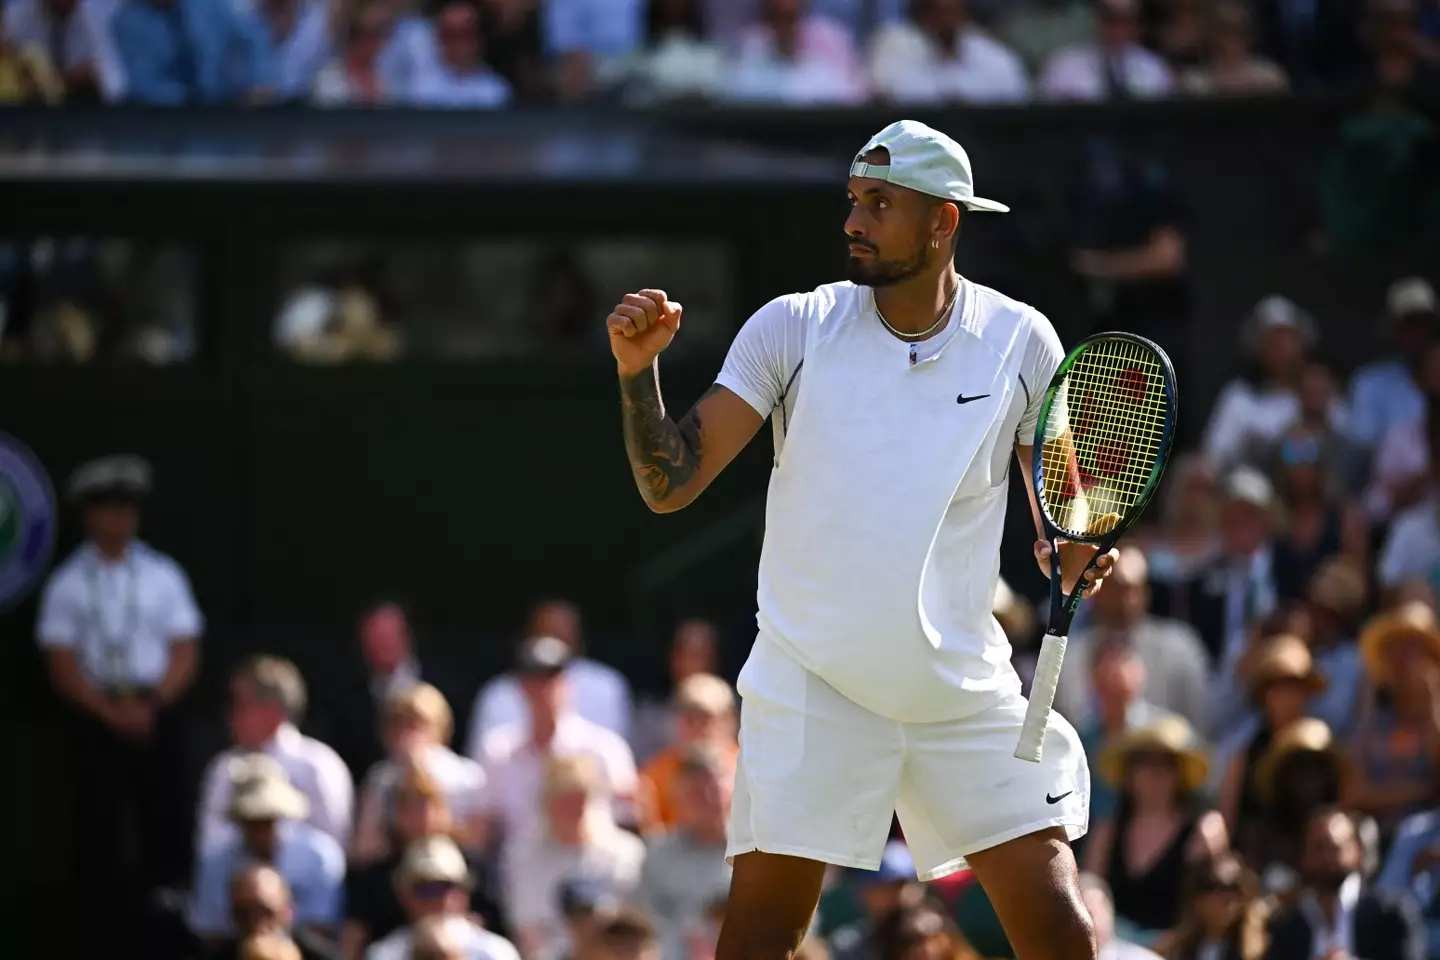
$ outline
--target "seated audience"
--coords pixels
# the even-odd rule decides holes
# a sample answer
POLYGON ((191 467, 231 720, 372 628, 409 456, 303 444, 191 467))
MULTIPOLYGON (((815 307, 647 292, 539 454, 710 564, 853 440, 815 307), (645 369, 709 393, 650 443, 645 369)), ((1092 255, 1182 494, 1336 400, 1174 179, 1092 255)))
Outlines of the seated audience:
POLYGON ((338 54, 322 67, 316 76, 311 96, 315 104, 326 107, 379 105, 397 99, 401 92, 388 80, 381 68, 381 55, 390 41, 394 31, 394 16, 386 0, 357 0, 356 4, 343 9, 344 20, 337 39, 338 54))
POLYGON ((1397 896, 1411 896, 1424 918, 1427 935, 1427 957, 1440 956, 1440 812, 1433 801, 1428 809, 1411 815, 1400 823, 1376 881, 1377 890, 1397 896))
POLYGON ((1314 813, 1306 824, 1301 866, 1303 886, 1297 901, 1274 915, 1268 926, 1270 944, 1266 960, 1307 960, 1339 954, 1376 960, 1419 960, 1426 955, 1425 930, 1410 896, 1367 887, 1361 872, 1364 850, 1355 821, 1344 810, 1329 808, 1314 813))
POLYGON ((807 0, 762 0, 762 16, 741 33, 737 56, 721 89, 722 97, 731 101, 795 106, 848 105, 863 103, 868 95, 851 34, 843 25, 823 17, 806 13, 807 0))
POLYGON ((1440 420, 1440 341, 1429 343, 1419 354, 1415 376, 1423 398, 1418 414, 1402 418, 1398 417, 1384 426, 1379 444, 1375 448, 1370 470, 1370 483, 1364 495, 1369 518, 1376 523, 1386 522, 1398 511, 1408 508, 1424 497, 1431 486, 1429 467, 1431 460, 1429 439, 1440 420))
POLYGON ((1433 801, 1440 769, 1440 718, 1435 707, 1440 695, 1440 628, 1432 608, 1414 601, 1373 618, 1361 635, 1360 651, 1373 692, 1362 706, 1362 718, 1350 748, 1353 768, 1343 799, 1348 808, 1374 816, 1383 836, 1388 836, 1405 816, 1426 809, 1433 801))
POLYGON ((1281 729, 1254 766, 1254 785, 1258 808, 1252 828, 1241 838, 1240 853, 1264 875, 1278 869, 1286 873, 1298 870, 1303 843, 1302 828, 1314 810, 1339 803, 1346 765, 1328 726, 1320 720, 1306 716, 1281 729))
POLYGON ((483 845, 482 791, 486 780, 482 768, 473 760, 456 754, 444 745, 450 741, 453 724, 450 709, 439 689, 421 682, 389 697, 383 731, 390 759, 374 766, 363 785, 355 834, 351 847, 352 855, 360 863, 400 852, 390 848, 385 825, 393 815, 394 794, 402 781, 418 767, 432 777, 443 791, 463 846, 477 849, 483 845))
POLYGON ((188 919, 191 930, 202 939, 212 939, 234 934, 230 905, 231 881, 237 870, 254 863, 271 866, 283 878, 294 896, 294 922, 298 926, 333 932, 339 925, 345 870, 344 852, 334 838, 304 823, 308 805, 305 797, 289 783, 281 766, 268 756, 256 755, 232 760, 227 771, 232 785, 228 813, 236 833, 199 854, 195 874, 195 892, 188 919))
POLYGON ((0 46, 7 45, 16 50, 41 52, 62 86, 66 102, 122 99, 125 92, 125 77, 112 44, 109 17, 112 7, 111 0, 13 0, 5 5, 0 22, 0 46))
POLYGON ((1277 64, 1253 51, 1253 25, 1251 12, 1246 4, 1237 0, 1224 0, 1213 6, 1210 12, 1203 62, 1181 73, 1180 88, 1188 94, 1206 97, 1258 96, 1285 93, 1289 87, 1288 78, 1277 64))
POLYGON ((1363 42, 1362 60, 1349 75, 1345 87, 1363 92, 1378 90, 1410 97, 1425 97, 1440 92, 1440 68, 1436 65, 1433 50, 1426 45, 1420 33, 1417 0, 1367 0, 1357 34, 1363 42))
POLYGON ((276 100, 287 103, 303 101, 308 95, 331 47, 332 12, 325 3, 308 0, 257 0, 255 7, 265 29, 273 51, 270 68, 273 72, 266 84, 274 93, 276 100))
POLYGON ((1347 738, 1353 730, 1364 683, 1364 672, 1356 639, 1360 617, 1365 605, 1366 591, 1363 569, 1347 559, 1335 558, 1324 563, 1311 579, 1307 601, 1311 630, 1308 642, 1316 671, 1326 682, 1326 687, 1309 702, 1309 713, 1326 722, 1337 737, 1347 738))
POLYGON ((576 952, 575 960, 662 960, 662 950, 658 935, 651 921, 641 913, 631 910, 622 910, 601 924, 590 939, 576 952))
POLYGON ((658 924, 666 958, 685 958, 687 935, 703 925, 707 908, 727 895, 732 871, 725 858, 728 823, 733 795, 735 770, 733 754, 720 745, 696 740, 682 755, 674 775, 672 833, 650 839, 635 899, 658 924))
POLYGON ((547 55, 555 60, 556 88, 561 98, 567 100, 583 99, 603 89, 605 83, 613 77, 616 65, 640 44, 643 26, 643 0, 549 0, 541 6, 544 48, 547 55))
POLYGON ((925 889, 918 881, 913 860, 903 840, 895 839, 887 843, 878 869, 874 871, 850 870, 848 882, 855 887, 863 913, 859 918, 836 929, 829 937, 829 946, 834 960, 876 960, 875 939, 886 919, 899 912, 921 905, 925 898, 925 889))
POLYGON ((1172 91, 1174 82, 1170 69, 1163 60, 1140 45, 1138 0, 1097 0, 1099 21, 1098 43, 1073 46, 1059 50, 1046 63, 1039 86, 1047 99, 1058 101, 1144 100, 1167 97, 1172 91))
POLYGON ((263 86, 270 78, 271 47, 265 29, 258 17, 227 0, 121 0, 115 9, 110 29, 124 79, 125 98, 132 103, 170 106, 205 105, 264 102, 274 93, 263 86))
POLYGON ((1079 880, 1081 896, 1094 926, 1097 960, 1156 960, 1156 953, 1117 934, 1115 902, 1109 886, 1102 878, 1091 873, 1081 873, 1079 880))
POLYGON ((1421 499, 1397 515, 1386 536, 1377 560, 1376 578, 1381 589, 1392 595, 1404 581, 1414 579, 1426 580, 1435 586, 1440 586, 1440 487, 1435 480, 1440 474, 1440 416, 1427 425, 1430 466, 1426 493, 1421 499))
POLYGON ((472 879, 464 856, 452 840, 440 834, 416 842, 406 851, 394 876, 396 892, 410 923, 369 947, 364 960, 414 960, 412 940, 415 927, 423 923, 444 923, 446 938, 453 937, 466 960, 519 960, 519 954, 508 940, 488 930, 468 914, 472 879))
POLYGON ((1352 376, 1349 389, 1350 427, 1355 439, 1366 447, 1375 448, 1381 441, 1387 428, 1395 424, 1419 421, 1423 418, 1426 404, 1420 384, 1423 360, 1440 330, 1440 301, 1433 286, 1422 277, 1407 277, 1395 281, 1387 290, 1385 317, 1375 326, 1387 333, 1389 353, 1380 359, 1361 365, 1352 376))
POLYGON ((665 665, 667 689, 662 697, 645 697, 637 703, 631 740, 637 759, 647 763, 657 753, 670 744, 676 730, 675 693, 688 677, 698 674, 718 674, 720 635, 714 624, 704 619, 693 618, 680 621, 673 633, 665 665))
POLYGON ((978 956, 964 940, 950 917, 934 904, 922 902, 913 905, 899 907, 879 922, 872 936, 872 955, 878 960, 979 960, 978 956))
POLYGON ((1168 465, 1157 524, 1134 532, 1129 542, 1142 551, 1147 558, 1151 613, 1185 622, 1189 615, 1188 599, 1195 583, 1210 568, 1221 549, 1217 528, 1220 509, 1216 477, 1203 456, 1192 453, 1175 456, 1168 465))
POLYGON ((1088 46, 1095 42, 1098 26, 1095 10, 1089 0, 1032 0, 1026 3, 1003 3, 994 29, 997 37, 1020 55, 1028 73, 1038 75, 1052 56, 1062 49, 1088 46))
POLYGON ((259 751, 277 761, 291 783, 306 799, 309 813, 302 819, 345 846, 349 841, 353 802, 353 784, 344 763, 328 745, 303 735, 296 726, 306 709, 306 687, 296 665, 278 657, 258 656, 246 661, 231 676, 228 721, 234 748, 221 753, 211 763, 203 779, 197 844, 201 852, 210 848, 224 835, 231 790, 228 768, 234 758, 259 751))
POLYGON ((706 100, 714 95, 723 77, 725 63, 722 48, 710 40, 702 0, 649 0, 643 43, 629 59, 623 68, 626 100, 639 106, 688 100, 706 100))
POLYGON ((563 945, 557 944, 540 952, 544 960, 574 960, 577 951, 590 941, 600 927, 614 917, 622 909, 622 902, 606 882, 583 875, 566 877, 561 883, 558 892, 558 906, 566 931, 563 945))
POLYGON ((502 872, 505 879, 506 912, 524 956, 534 956, 543 949, 563 949, 567 931, 557 909, 559 888, 566 877, 584 875, 608 884, 620 897, 627 899, 638 885, 645 857, 645 845, 638 837, 619 828, 615 823, 607 785, 594 759, 586 756, 550 757, 540 797, 541 819, 524 832, 513 834, 504 847, 502 872))
POLYGON ((656 831, 676 826, 679 806, 679 775, 692 748, 699 745, 713 745, 733 775, 738 754, 737 730, 738 722, 734 692, 725 681, 711 674, 700 674, 689 677, 680 684, 675 694, 675 727, 673 744, 655 756, 640 772, 640 824, 647 830, 656 831))
POLYGON ((418 107, 497 108, 508 104, 512 94, 509 84, 483 61, 484 46, 479 15, 475 7, 463 2, 452 2, 444 7, 437 16, 435 28, 439 43, 439 57, 415 79, 410 91, 410 101, 418 107))
POLYGON ((1273 474, 1285 521, 1283 532, 1274 540, 1272 566, 1278 598, 1283 601, 1303 598, 1314 574, 1325 560, 1337 556, 1345 557, 1363 568, 1368 551, 1369 529, 1359 504, 1347 499, 1336 475, 1326 462, 1327 452, 1321 439, 1313 434, 1292 431, 1278 444, 1273 474))
POLYGON ((1175 929, 1156 948, 1168 960, 1263 960, 1267 946, 1265 927, 1269 914, 1268 904, 1259 897, 1258 880, 1240 857, 1231 852, 1221 852, 1216 857, 1191 864, 1183 880, 1181 918, 1175 929))
POLYGON ((245 960, 250 941, 258 937, 272 937, 293 945, 300 960, 333 960, 338 956, 328 940, 305 928, 295 929, 295 910, 289 886, 281 875, 271 866, 256 864, 240 869, 230 881, 230 914, 234 931, 233 937, 222 940, 201 954, 203 960, 245 960))
POLYGON ((1215 855, 1229 846, 1225 823, 1215 811, 1203 811, 1196 798, 1208 775, 1209 761, 1188 723, 1177 717, 1166 717, 1126 733, 1103 749, 1100 765, 1103 777, 1121 792, 1115 816, 1095 826, 1085 852, 1085 869, 1108 882, 1116 911, 1137 942, 1145 943, 1175 926, 1179 919, 1181 879, 1188 863, 1215 855))
POLYGON ((876 96, 900 104, 956 102, 984 104, 1021 102, 1029 98, 1029 81, 1020 57, 970 22, 967 0, 914 0, 909 21, 890 24, 880 30, 872 42, 869 60, 870 83, 876 96))
MULTIPOLYGON (((618 670, 584 655, 581 617, 577 606, 562 600, 546 600, 532 608, 523 637, 527 643, 535 638, 552 637, 561 641, 567 649, 564 671, 573 710, 579 717, 626 737, 630 734, 632 707, 628 682, 618 670)), ((469 734, 469 752, 474 755, 485 735, 503 725, 526 721, 529 714, 519 672, 511 672, 496 678, 484 685, 476 698, 469 734)))

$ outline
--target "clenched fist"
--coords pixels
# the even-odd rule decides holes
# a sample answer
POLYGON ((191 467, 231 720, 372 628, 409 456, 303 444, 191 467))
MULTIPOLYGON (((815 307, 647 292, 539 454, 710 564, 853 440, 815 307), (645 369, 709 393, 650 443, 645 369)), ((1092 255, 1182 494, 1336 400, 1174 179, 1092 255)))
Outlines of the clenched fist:
POLYGON ((637 293, 627 294, 606 319, 610 342, 621 376, 632 377, 649 368, 657 356, 669 346, 680 326, 682 307, 679 303, 670 301, 663 290, 645 289, 637 293))

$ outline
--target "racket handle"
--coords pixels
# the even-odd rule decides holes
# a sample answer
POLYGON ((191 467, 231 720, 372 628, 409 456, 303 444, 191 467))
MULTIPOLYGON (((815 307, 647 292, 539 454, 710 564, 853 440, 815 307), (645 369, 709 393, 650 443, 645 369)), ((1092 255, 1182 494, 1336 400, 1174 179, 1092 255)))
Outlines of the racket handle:
POLYGON ((1037 763, 1041 760, 1044 739, 1058 687, 1061 669, 1068 637, 1047 634, 1043 639, 1020 737, 1014 756, 1025 761, 1037 763))

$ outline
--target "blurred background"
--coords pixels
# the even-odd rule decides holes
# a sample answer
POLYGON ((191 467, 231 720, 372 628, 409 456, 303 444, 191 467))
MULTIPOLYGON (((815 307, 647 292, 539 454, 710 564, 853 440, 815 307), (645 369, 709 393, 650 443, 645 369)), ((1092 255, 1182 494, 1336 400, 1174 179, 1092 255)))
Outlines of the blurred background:
MULTIPOLYGON (((686 304, 685 330, 663 362, 666 398, 682 410, 710 383, 738 326, 767 299, 840 276, 846 164, 877 128, 905 116, 941 127, 969 149, 982 190, 1016 212, 964 223, 960 271, 1045 311, 1068 344, 1101 328, 1138 331, 1168 348, 1183 382, 1183 449, 1113 583, 1077 620, 1059 706, 1086 738, 1097 786, 1085 886, 1110 951, 1309 959, 1305 909, 1339 869, 1392 920, 1333 948, 1356 958, 1440 956, 1440 632, 1433 615, 1440 578, 1440 139, 1440 1, 1420 0, 0 0, 0 679, 12 784, 10 923, 37 923, 47 957, 402 956, 423 937, 458 939, 460 956, 506 956, 487 929, 532 958, 706 960, 724 904, 723 829, 734 765, 734 679, 751 641, 769 441, 756 442, 689 511, 657 518, 636 497, 624 458, 603 316, 624 291, 658 285, 686 304)), ((898 834, 879 874, 836 871, 806 951, 852 957, 1008 956, 1008 946, 967 874, 919 888, 898 834)), ((997 607, 1024 677, 1044 625, 1028 521, 1010 524, 997 607)))

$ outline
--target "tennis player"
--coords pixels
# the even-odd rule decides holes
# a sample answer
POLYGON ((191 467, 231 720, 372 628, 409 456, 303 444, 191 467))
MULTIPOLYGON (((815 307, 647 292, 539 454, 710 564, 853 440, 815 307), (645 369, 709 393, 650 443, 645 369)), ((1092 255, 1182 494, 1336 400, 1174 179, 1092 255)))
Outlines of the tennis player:
MULTIPOLYGON (((678 423, 668 416, 659 391, 657 359, 680 327, 681 305, 654 288, 627 295, 606 320, 619 374, 626 448, 641 495, 653 511, 670 512, 690 504, 770 418, 775 446, 758 588, 758 636, 741 676, 741 746, 728 850, 735 868, 717 960, 778 960, 789 956, 808 932, 827 864, 876 869, 896 812, 922 879, 934 879, 968 865, 982 882, 1021 960, 1090 960, 1096 949, 1069 843, 1087 828, 1090 785, 1083 751, 1072 727, 1055 714, 1039 765, 1014 758, 1026 704, 1005 637, 991 613, 1012 456, 1028 471, 1043 394, 1064 355, 1055 331, 1038 311, 959 276, 952 261, 964 213, 1009 209, 975 195, 968 156, 956 141, 922 124, 903 120, 884 129, 859 152, 850 170, 847 281, 776 299, 755 312, 737 336, 715 384, 678 423)), ((1094 555, 1094 547, 1062 543, 1062 567, 1069 589, 1094 555)), ((1113 552, 1086 575, 1092 592, 1114 563, 1113 552)), ((1042 538, 1034 552, 1047 574, 1050 547, 1042 538)))

